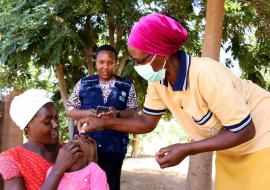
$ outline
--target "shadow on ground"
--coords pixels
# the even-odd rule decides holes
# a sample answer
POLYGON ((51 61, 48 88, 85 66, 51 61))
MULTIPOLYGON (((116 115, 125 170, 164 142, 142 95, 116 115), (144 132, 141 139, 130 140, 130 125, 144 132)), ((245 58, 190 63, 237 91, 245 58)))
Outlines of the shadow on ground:
POLYGON ((185 178, 178 176, 178 174, 172 173, 158 173, 151 170, 142 170, 140 171, 124 171, 122 175, 121 189, 124 190, 178 190, 185 189, 185 178))
POLYGON ((153 157, 146 156, 142 156, 139 158, 134 159, 130 158, 126 159, 124 162, 121 181, 121 190, 184 190, 186 181, 186 174, 180 171, 182 168, 166 169, 160 169, 156 163, 153 157))

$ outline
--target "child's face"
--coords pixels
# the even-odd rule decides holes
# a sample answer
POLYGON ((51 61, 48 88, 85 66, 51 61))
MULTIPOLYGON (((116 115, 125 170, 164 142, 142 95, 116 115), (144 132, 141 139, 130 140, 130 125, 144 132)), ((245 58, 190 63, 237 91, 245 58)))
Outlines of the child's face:
POLYGON ((80 167, 83 166, 87 163, 92 162, 97 162, 97 151, 96 144, 95 140, 87 136, 79 135, 81 136, 74 136, 74 137, 73 141, 79 144, 81 148, 82 154, 73 165, 72 168, 73 172, 74 171, 82 168, 80 167))

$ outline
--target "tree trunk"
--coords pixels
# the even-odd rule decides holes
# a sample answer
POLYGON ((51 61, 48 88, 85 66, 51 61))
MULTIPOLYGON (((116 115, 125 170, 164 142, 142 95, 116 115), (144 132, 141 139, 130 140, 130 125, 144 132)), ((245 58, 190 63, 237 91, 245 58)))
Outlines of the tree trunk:
POLYGON ((189 163, 188 174, 187 179, 186 190, 211 190, 212 188, 212 152, 206 152, 208 153, 203 153, 195 155, 189 157, 189 163))
MULTIPOLYGON (((56 64, 55 73, 58 80, 58 83, 60 91, 61 98, 65 107, 66 104, 68 99, 68 95, 67 91, 66 82, 64 78, 64 74, 63 69, 64 65, 61 63, 60 62, 57 66, 56 64)), ((74 127, 75 125, 73 120, 69 118, 68 119, 68 125, 69 135, 69 139, 72 139, 73 137, 74 127)))
MULTIPOLYGON (((212 0, 207 0, 206 24, 205 35, 204 37, 202 55, 203 56, 209 57, 216 60, 219 60, 221 43, 222 35, 222 30, 224 15, 224 6, 225 0, 218 0, 220 1, 212 0)), ((199 154, 192 156, 190 156, 189 161, 189 167, 187 181, 187 190, 208 190, 212 189, 212 152, 208 152, 206 153, 199 154)))
POLYGON ((132 149, 131 156, 132 158, 136 158, 138 153, 139 145, 139 138, 138 134, 133 134, 132 145, 131 143, 132 149))
POLYGON ((68 99, 68 95, 66 86, 66 82, 64 78, 64 74, 63 70, 64 66, 62 63, 58 63, 60 64, 56 65, 55 71, 56 77, 57 77, 60 91, 61 98, 64 104, 65 105, 68 99))
POLYGON ((119 75, 120 76, 123 70, 125 64, 128 58, 128 55, 126 54, 124 55, 119 59, 119 63, 117 68, 116 75, 119 75))
POLYGON ((115 21, 113 17, 114 16, 110 16, 109 21, 109 25, 108 23, 109 27, 109 44, 114 47, 115 47, 115 40, 114 36, 115 32, 115 21))
POLYGON ((88 75, 90 76, 94 74, 93 56, 96 54, 92 51, 93 48, 96 44, 96 37, 97 37, 93 28, 91 20, 91 15, 89 15, 86 17, 86 21, 84 27, 84 32, 90 34, 90 38, 88 39, 87 46, 84 51, 86 58, 86 63, 88 70, 88 75))
POLYGON ((1 133, 1 147, 0 152, 20 145, 23 143, 23 133, 16 125, 12 120, 10 116, 10 105, 15 95, 16 96, 20 94, 20 93, 16 91, 14 91, 9 94, 9 95, 5 97, 3 102, 1 103, 2 107, 2 113, 0 117, 2 117, 2 123, 0 123, 1 129, 0 127, 1 133))
POLYGON ((126 29, 126 26, 125 25, 120 28, 118 27, 116 30, 116 43, 115 48, 117 52, 119 52, 121 48, 121 46, 123 42, 123 35, 126 29))
POLYGON ((91 49, 87 49, 86 51, 85 49, 86 57, 86 62, 88 70, 88 75, 90 76, 94 74, 94 69, 93 60, 93 56, 94 54, 91 49))
POLYGON ((203 44, 202 56, 205 57, 209 57, 218 61, 219 61, 221 44, 222 36, 222 31, 224 16, 224 1, 226 0, 218 0, 220 1, 212 0, 208 0, 207 2, 206 23, 205 34, 203 44))

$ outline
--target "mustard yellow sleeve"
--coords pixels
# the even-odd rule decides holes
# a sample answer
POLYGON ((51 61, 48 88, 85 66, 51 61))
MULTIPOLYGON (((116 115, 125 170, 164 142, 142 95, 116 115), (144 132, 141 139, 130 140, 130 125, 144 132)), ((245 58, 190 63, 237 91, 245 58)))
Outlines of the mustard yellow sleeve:
MULTIPOLYGON (((238 92, 235 88, 225 68, 219 65, 212 64, 210 65, 206 64, 204 69, 201 70, 198 74, 198 79, 199 91, 203 98, 206 102, 208 106, 210 111, 217 117, 225 128, 231 132, 235 132, 239 131, 248 126, 251 121, 250 110, 244 99, 238 92)), ((220 62, 215 64, 221 64, 220 62)))
POLYGON ((158 91, 158 90, 155 85, 157 84, 155 83, 149 82, 148 84, 147 93, 145 99, 144 105, 143 112, 150 115, 163 115, 165 112, 166 107, 163 102, 158 91))

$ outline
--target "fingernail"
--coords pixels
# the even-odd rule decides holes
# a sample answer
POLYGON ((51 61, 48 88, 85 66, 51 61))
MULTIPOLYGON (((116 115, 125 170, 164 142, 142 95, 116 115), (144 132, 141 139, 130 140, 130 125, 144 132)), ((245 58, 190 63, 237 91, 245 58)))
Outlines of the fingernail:
POLYGON ((83 123, 82 128, 86 128, 88 124, 87 123, 83 123))

